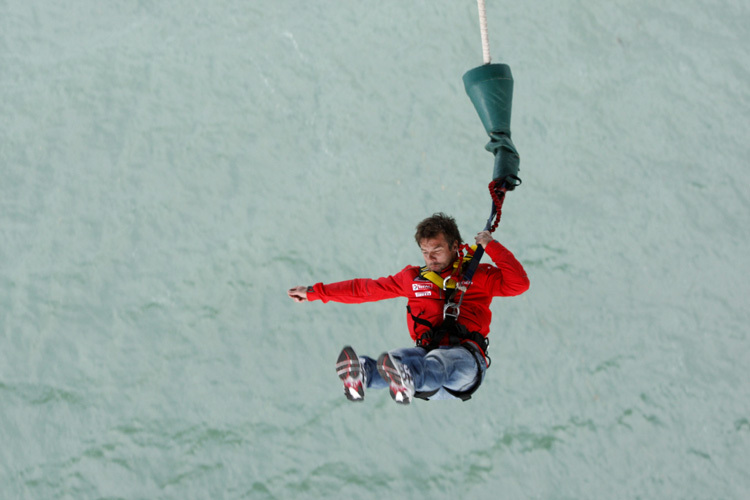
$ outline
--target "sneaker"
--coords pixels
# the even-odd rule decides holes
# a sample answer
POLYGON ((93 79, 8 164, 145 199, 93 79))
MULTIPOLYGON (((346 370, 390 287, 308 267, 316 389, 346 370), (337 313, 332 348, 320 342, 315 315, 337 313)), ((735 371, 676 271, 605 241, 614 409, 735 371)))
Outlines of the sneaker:
POLYGON ((365 383, 364 376, 364 369, 357 355, 351 346, 345 346, 339 355, 336 364, 336 368, 337 374, 344 384, 344 394, 350 401, 361 402, 364 398, 364 387, 365 383))
POLYGON ((377 369, 383 379, 388 382, 391 396, 396 403, 405 405, 410 403, 415 393, 415 389, 412 376, 407 366, 399 362, 388 353, 384 353, 379 358, 377 362, 377 369))

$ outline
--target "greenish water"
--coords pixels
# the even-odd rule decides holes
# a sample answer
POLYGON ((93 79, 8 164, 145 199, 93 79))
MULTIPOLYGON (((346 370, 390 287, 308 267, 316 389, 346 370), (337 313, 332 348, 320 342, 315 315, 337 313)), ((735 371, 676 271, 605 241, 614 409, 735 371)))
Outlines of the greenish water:
POLYGON ((492 367, 480 392, 468 403, 436 402, 397 407, 384 392, 370 392, 362 406, 345 401, 332 365, 345 342, 370 355, 408 343, 402 300, 363 305, 293 304, 284 293, 292 285, 390 274, 421 259, 412 237, 415 223, 436 210, 454 214, 467 238, 485 225, 492 157, 482 149, 487 138, 462 86, 461 75, 482 62, 475 1, 276 2, 25 2, 0 0, 0 482, 3 498, 470 498, 745 498, 750 491, 749 260, 750 208, 747 136, 750 131, 750 7, 743 3, 621 1, 597 6, 575 1, 487 2, 493 61, 511 64, 515 79, 512 136, 521 154, 523 186, 508 196, 497 237, 525 264, 531 280, 529 293, 493 302, 492 367))

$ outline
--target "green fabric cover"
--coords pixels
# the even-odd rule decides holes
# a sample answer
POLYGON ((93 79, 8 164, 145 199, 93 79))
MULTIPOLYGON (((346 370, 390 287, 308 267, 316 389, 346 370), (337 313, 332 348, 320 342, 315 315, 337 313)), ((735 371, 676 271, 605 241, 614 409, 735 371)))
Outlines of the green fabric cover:
MULTIPOLYGON (((513 80, 510 67, 504 64, 488 64, 472 69, 464 74, 463 79, 466 91, 474 106, 490 139, 485 148, 496 156, 493 173, 493 180, 511 178, 518 179, 519 164, 520 160, 519 155, 511 139, 510 127, 513 89, 513 80)), ((518 182, 511 182, 508 188, 513 189, 518 182)))

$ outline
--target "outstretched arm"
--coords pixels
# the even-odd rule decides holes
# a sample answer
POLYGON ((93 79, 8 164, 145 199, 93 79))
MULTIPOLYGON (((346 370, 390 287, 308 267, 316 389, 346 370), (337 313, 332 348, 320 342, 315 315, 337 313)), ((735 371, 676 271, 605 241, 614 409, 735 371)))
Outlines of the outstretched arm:
POLYGON ((370 302, 404 296, 411 291, 411 280, 413 276, 412 272, 418 272, 418 268, 408 265, 405 269, 395 275, 373 279, 361 278, 326 284, 318 283, 312 286, 299 286, 291 288, 287 292, 288 296, 298 303, 319 300, 325 302, 332 301, 342 303, 359 303, 370 302), (411 272, 406 272, 408 268, 411 272), (407 281, 407 285, 402 284, 407 281))

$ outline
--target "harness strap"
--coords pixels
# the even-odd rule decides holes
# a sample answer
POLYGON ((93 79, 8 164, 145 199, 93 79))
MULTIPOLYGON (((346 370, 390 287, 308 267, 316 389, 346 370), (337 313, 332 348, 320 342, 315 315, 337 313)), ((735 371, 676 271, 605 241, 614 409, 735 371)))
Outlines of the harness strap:
POLYGON ((464 265, 470 262, 476 250, 476 245, 471 246, 464 244, 462 244, 459 250, 459 258, 454 262, 453 266, 454 270, 451 275, 444 279, 440 274, 430 270, 427 266, 420 267, 420 277, 427 279, 439 287, 444 290, 451 289, 455 289, 457 286, 457 280, 464 265))
POLYGON ((463 325, 457 322, 455 317, 451 316, 447 316, 441 325, 436 327, 429 321, 419 316, 413 314, 409 305, 407 304, 406 308, 414 323, 428 328, 428 330, 422 333, 416 340, 416 345, 425 348, 428 352, 439 347, 447 334, 448 336, 449 345, 454 346, 461 345, 466 342, 470 342, 478 348, 484 357, 489 368, 491 361, 487 353, 489 344, 489 339, 478 332, 471 332, 463 325))
POLYGON ((414 323, 424 326, 426 326, 430 331, 433 327, 432 323, 420 317, 416 316, 412 313, 409 305, 406 306, 408 313, 411 317, 414 323))
POLYGON ((433 271, 428 270, 426 266, 421 268, 420 272, 420 276, 427 279, 442 289, 454 289, 456 286, 456 281, 449 277, 444 279, 437 273, 433 271))
MULTIPOLYGON (((476 382, 468 389, 464 391, 457 391, 444 387, 448 393, 463 401, 469 400, 482 383, 482 374, 481 361, 485 362, 487 368, 491 365, 491 360, 487 354, 489 340, 478 332, 469 332, 465 326, 457 322, 466 285, 458 286, 452 275, 444 279, 438 274, 424 266, 420 270, 420 276, 430 281, 446 291, 445 297, 444 318, 443 322, 436 328, 431 322, 413 314, 407 303, 407 311, 415 325, 424 326, 428 329, 417 338, 416 345, 429 351, 439 348, 447 334, 448 345, 463 347, 470 351, 477 361, 477 371, 476 382), (456 304, 455 298, 457 294, 459 299, 456 304)), ((463 263, 469 262, 470 273, 468 277, 469 284, 483 251, 480 246, 476 253, 472 247, 470 254, 457 260, 455 267, 459 271, 459 262, 463 268, 463 263)), ((421 392, 417 391, 413 397, 427 400, 438 392, 439 388, 433 391, 421 392)))
MULTIPOLYGON (((447 317, 443 323, 436 328, 432 326, 430 322, 412 314, 409 305, 407 309, 414 322, 430 328, 417 339, 416 345, 423 348, 428 352, 438 348, 447 334, 450 346, 462 347, 470 351, 477 361, 477 375, 475 384, 465 391, 457 391, 444 387, 448 393, 463 401, 469 400, 482 383, 482 373, 481 364, 483 360, 488 368, 491 364, 491 360, 487 354, 489 340, 478 332, 469 332, 465 326, 457 323, 453 317, 447 317)), ((427 400, 438 392, 439 388, 433 391, 416 392, 414 397, 427 400)))

